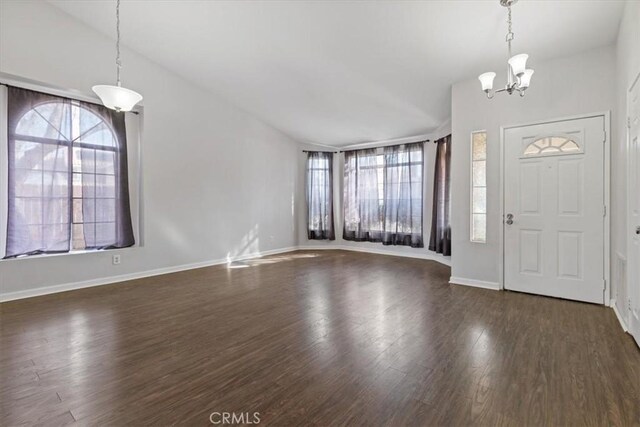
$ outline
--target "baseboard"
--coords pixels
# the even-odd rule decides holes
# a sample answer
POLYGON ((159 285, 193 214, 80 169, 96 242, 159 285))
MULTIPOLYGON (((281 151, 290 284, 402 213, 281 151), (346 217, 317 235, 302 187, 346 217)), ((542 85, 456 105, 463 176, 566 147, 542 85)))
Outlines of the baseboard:
POLYGON ((619 311, 616 305, 616 299, 611 299, 610 301, 610 305, 614 312, 624 332, 628 332, 628 327, 624 318, 619 311))
POLYGON ((451 263, 450 259, 441 255, 426 253, 408 253, 402 252, 402 253, 381 249, 373 249, 343 245, 328 244, 326 245, 317 244, 315 245, 302 245, 297 248, 300 250, 344 250, 358 252, 395 256, 429 260, 435 261, 450 267, 451 263))
POLYGON ((423 259, 432 260, 450 266, 450 261, 444 257, 427 254, 415 254, 395 253, 390 251, 352 247, 344 245, 311 245, 309 246, 296 246, 264 251, 226 258, 174 266, 120 275, 87 280, 65 284, 42 287, 20 291, 0 293, 0 302, 5 302, 63 292, 86 288, 107 285, 132 280, 206 267, 271 255, 290 252, 298 250, 344 250, 423 259))
POLYGON ((449 282, 451 284, 467 286, 495 290, 500 290, 500 285, 496 282, 491 282, 465 278, 451 276, 449 282))
POLYGON ((20 291, 0 293, 0 302, 5 302, 56 293, 86 288, 111 284, 132 280, 206 267, 223 264, 231 262, 255 258, 282 253, 295 251, 299 247, 287 247, 278 249, 264 251, 232 257, 208 261, 180 265, 127 274, 87 280, 70 283, 66 284, 43 287, 20 291))

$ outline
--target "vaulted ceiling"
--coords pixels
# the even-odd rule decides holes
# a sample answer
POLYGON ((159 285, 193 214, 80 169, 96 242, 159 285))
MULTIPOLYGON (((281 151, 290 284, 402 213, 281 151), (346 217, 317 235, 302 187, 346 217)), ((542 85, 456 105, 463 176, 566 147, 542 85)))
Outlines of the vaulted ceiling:
MULTIPOLYGON (((123 44, 189 80, 208 89, 301 142, 312 142, 335 146, 405 137, 428 133, 450 116, 450 84, 505 65, 506 11, 497 0, 399 1, 123 1, 121 7, 123 44)), ((549 1, 521 0, 513 8, 515 53, 525 51, 530 54, 532 68, 541 60, 563 56, 614 42, 623 9, 622 1, 558 0, 549 1)), ((50 0, 53 4, 103 33, 114 37, 114 1, 50 0)))

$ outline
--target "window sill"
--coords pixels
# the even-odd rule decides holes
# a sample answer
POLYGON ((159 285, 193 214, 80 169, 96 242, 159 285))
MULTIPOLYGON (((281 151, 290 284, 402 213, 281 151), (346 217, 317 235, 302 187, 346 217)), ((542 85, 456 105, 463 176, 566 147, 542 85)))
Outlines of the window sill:
POLYGON ((0 263, 5 262, 21 260, 26 260, 46 258, 52 258, 69 256, 91 254, 119 251, 123 250, 137 248, 141 246, 135 245, 125 248, 101 249, 78 250, 74 250, 67 252, 44 254, 25 255, 13 258, 4 259, 0 259, 0 263))

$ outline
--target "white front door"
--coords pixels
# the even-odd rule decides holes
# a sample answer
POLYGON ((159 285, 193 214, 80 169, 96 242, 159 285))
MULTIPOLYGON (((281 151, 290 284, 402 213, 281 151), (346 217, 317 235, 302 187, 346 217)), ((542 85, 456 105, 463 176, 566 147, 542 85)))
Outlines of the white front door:
POLYGON ((628 291, 630 302, 629 329, 636 341, 640 346, 640 136, 640 75, 629 93, 628 103, 629 119, 629 170, 629 195, 628 199, 629 213, 628 221, 630 237, 628 253, 628 291))
POLYGON ((506 129, 504 135, 504 213, 504 284, 506 289, 602 304, 604 300, 604 217, 605 213, 604 192, 604 150, 605 144, 604 115, 589 118, 561 121, 506 129))

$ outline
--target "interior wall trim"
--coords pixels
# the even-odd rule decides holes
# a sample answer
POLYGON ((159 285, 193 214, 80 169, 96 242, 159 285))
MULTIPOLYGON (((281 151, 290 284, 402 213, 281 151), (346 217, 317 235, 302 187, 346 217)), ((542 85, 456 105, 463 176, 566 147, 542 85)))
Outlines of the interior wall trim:
POLYGON ((180 265, 149 270, 134 273, 104 277, 100 278, 57 285, 35 288, 22 291, 6 292, 0 292, 0 302, 5 302, 57 293, 86 288, 105 285, 114 284, 126 281, 155 276, 183 271, 223 264, 235 261, 257 258, 265 256, 295 251, 298 247, 288 247, 277 249, 257 252, 233 257, 180 265))
POLYGON ((494 290, 500 290, 500 284, 497 282, 482 281, 480 280, 457 277, 451 276, 449 282, 450 284, 467 286, 480 288, 494 290))
POLYGON ((450 258, 441 255, 421 252, 411 253, 401 253, 390 250, 369 248, 364 248, 356 246, 344 245, 335 245, 328 242, 324 246, 323 244, 311 245, 302 245, 297 248, 300 250, 343 250, 357 252, 369 253, 383 255, 411 258, 430 260, 438 262, 451 268, 451 262, 450 258))
POLYGON ((610 305, 614 312, 624 332, 628 332, 628 327, 624 318, 619 311, 617 306, 616 303, 616 299, 611 299, 610 301, 610 305))
POLYGON ((63 292, 92 287, 119 283, 126 281, 166 274, 188 270, 224 264, 231 262, 257 258, 300 250, 344 250, 423 259, 432 260, 450 267, 450 261, 444 257, 427 254, 400 254, 389 251, 332 245, 328 241, 326 245, 304 245, 288 247, 251 253, 233 257, 174 266, 120 275, 111 276, 57 285, 35 288, 22 291, 6 292, 0 292, 0 302, 5 302, 63 292))

